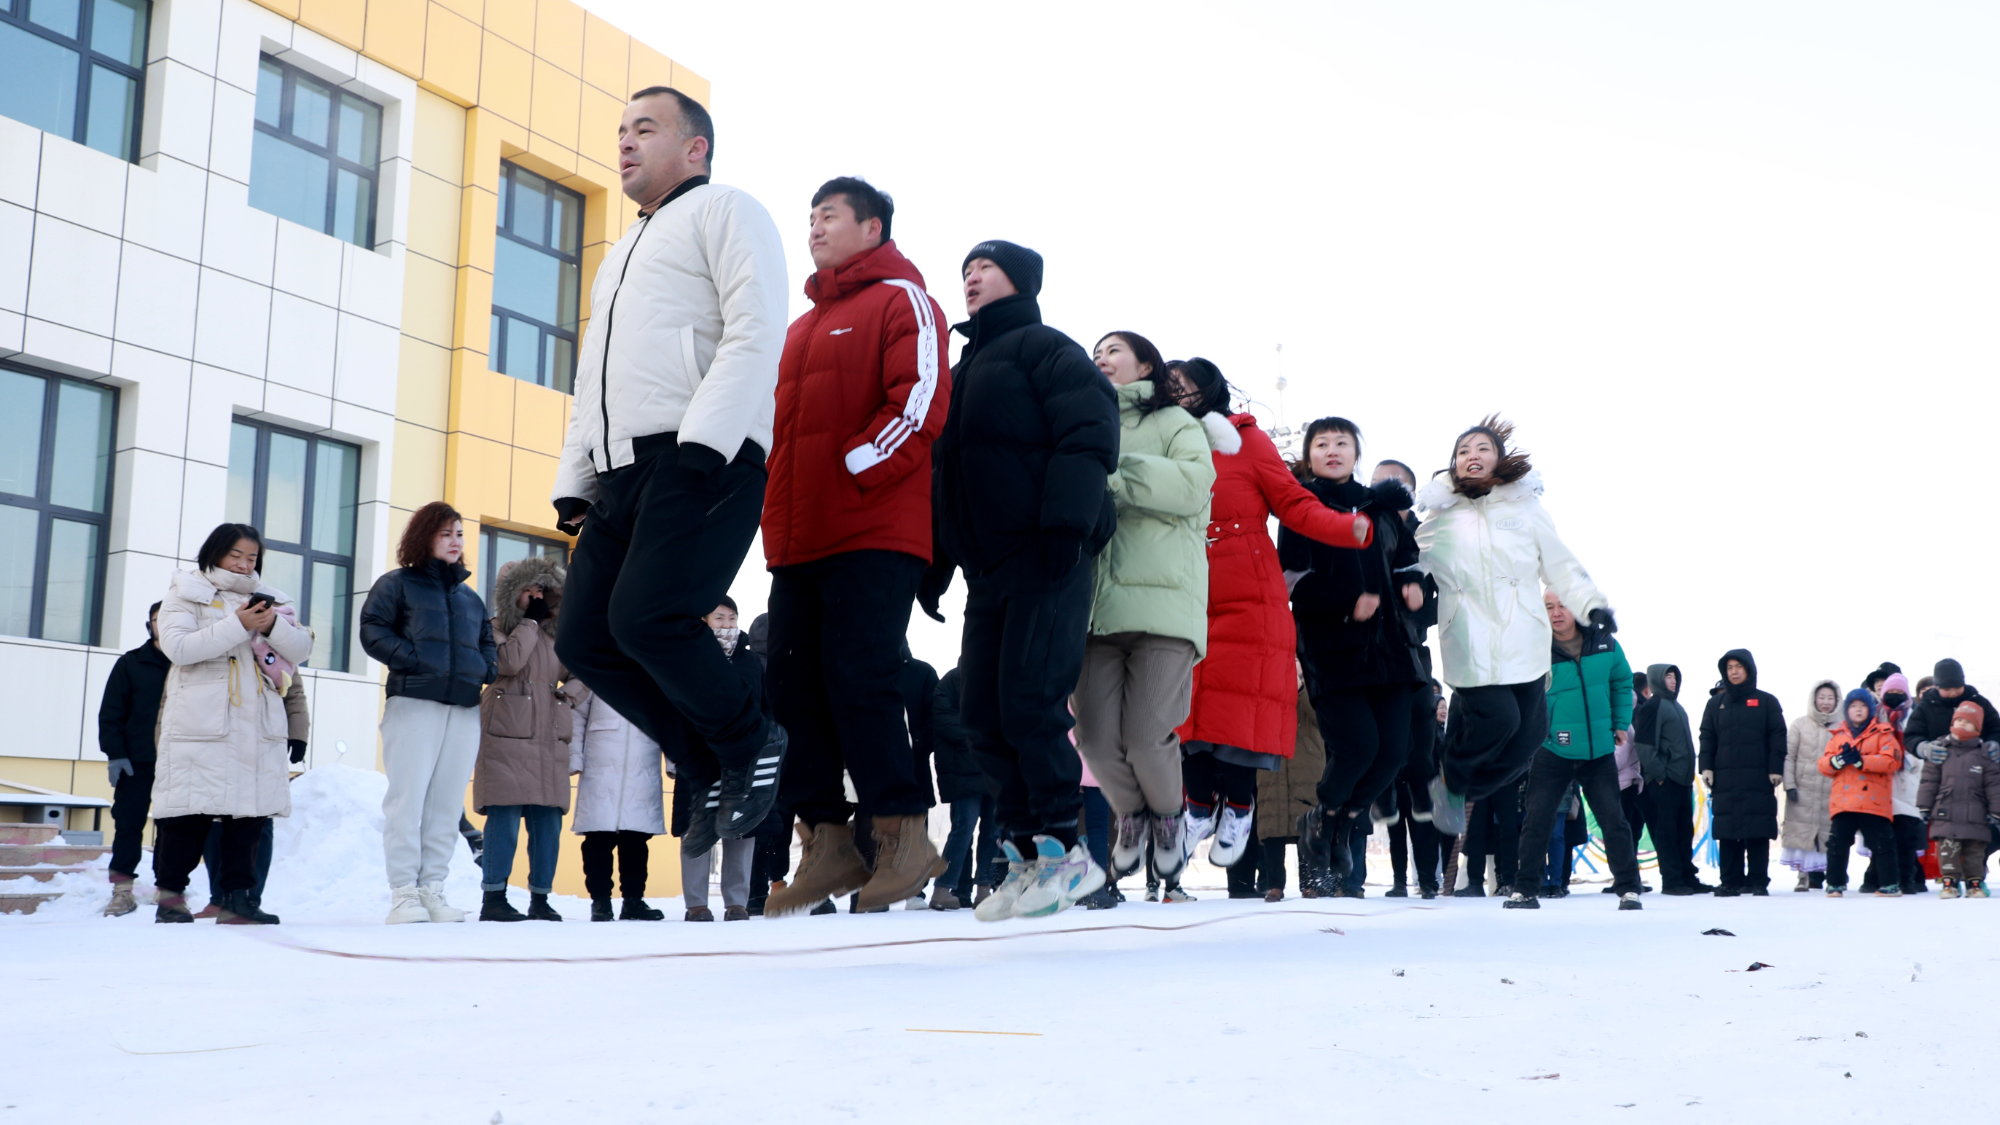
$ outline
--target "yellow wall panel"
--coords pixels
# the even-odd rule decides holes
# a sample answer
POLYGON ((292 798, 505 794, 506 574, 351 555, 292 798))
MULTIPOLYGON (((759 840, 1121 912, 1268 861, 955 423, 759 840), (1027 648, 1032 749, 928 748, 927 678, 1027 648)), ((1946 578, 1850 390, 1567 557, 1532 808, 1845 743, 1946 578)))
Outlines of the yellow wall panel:
POLYGON ((478 23, 484 19, 484 0, 435 0, 439 3, 474 23, 478 23))
POLYGON ((514 379, 517 384, 512 442, 516 447, 552 457, 560 454, 564 437, 564 419, 562 404, 569 396, 553 389, 514 379))
POLYGON ((535 60, 530 127, 533 131, 574 150, 577 146, 581 80, 550 63, 539 58, 535 60))
POLYGON ((628 81, 631 87, 627 94, 653 86, 672 86, 673 66, 667 56, 639 41, 632 40, 628 81))
POLYGON ((477 352, 483 355, 489 347, 491 331, 490 319, 492 308, 492 274, 468 266, 458 269, 457 292, 457 309, 454 315, 453 347, 477 352))
POLYGON ((582 76, 588 83, 622 100, 631 92, 627 79, 630 39, 626 33, 592 14, 586 14, 585 26, 582 76))
POLYGON ((422 0, 373 0, 367 6, 363 48, 367 55, 409 76, 421 78, 424 64, 426 5, 422 0))
POLYGON ((582 75, 585 11, 570 0, 537 0, 537 17, 534 49, 537 56, 550 62, 572 75, 582 75))
POLYGON ((441 347, 453 347, 453 330, 458 282, 455 268, 416 254, 407 254, 405 258, 404 299, 401 326, 403 332, 441 347))
POLYGON ((429 90, 419 90, 415 107, 416 126, 413 137, 413 167, 452 185, 461 184, 464 170, 466 110, 429 90))
POLYGON ((510 519, 517 524, 526 524, 540 528, 552 528, 556 513, 549 500, 555 484, 557 459, 516 447, 512 453, 512 474, 510 482, 510 519))
MULTIPOLYGON (((455 396, 450 425, 450 430, 473 434, 507 445, 512 437, 516 378, 488 370, 481 364, 468 361, 455 372, 455 396)), ((504 511, 494 510, 486 514, 504 519, 504 511)))
POLYGON ((494 267, 498 199, 495 193, 476 187, 462 188, 461 218, 454 223, 453 232, 462 264, 491 273, 494 267))
POLYGON ((617 162, 618 128, 626 102, 589 86, 582 87, 576 148, 582 157, 615 170, 617 162))
POLYGON ((449 426, 451 354, 448 349, 404 335, 400 340, 396 417, 440 432, 449 426))
MULTIPOLYGON (((468 434, 454 433, 448 436, 446 458, 446 499, 468 519, 505 519, 510 497, 511 452, 506 445, 468 434)), ((472 529, 467 527, 468 547, 472 539, 472 529)))
POLYGON ((255 0, 261 5, 289 19, 297 20, 300 13, 300 0, 255 0))
POLYGON ((364 46, 365 19, 365 0, 301 0, 298 22, 352 49, 359 50, 364 46))
MULTIPOLYGON (((467 131, 463 157, 464 165, 461 183, 497 193, 499 188, 499 163, 502 158, 503 134, 515 131, 506 122, 484 108, 475 108, 467 113, 467 131)), ((525 147, 524 133, 515 147, 525 147)))
POLYGON ((459 265, 461 193, 475 189, 462 189, 439 178, 420 172, 410 175, 409 251, 448 264, 459 265))
POLYGON ((536 14, 535 0, 485 0, 484 25, 488 32, 499 34, 510 42, 532 52, 534 45, 536 14))
POLYGON ((541 174, 557 180, 566 179, 575 173, 578 160, 573 149, 562 145, 538 133, 532 133, 529 139, 527 155, 533 157, 535 161, 522 160, 524 165, 541 174))
POLYGON ((527 51, 510 43, 490 30, 483 37, 478 105, 507 120, 525 125, 528 120, 532 77, 532 59, 527 51))
POLYGON ((710 82, 706 79, 675 62, 673 86, 694 99, 705 107, 712 110, 710 82))
POLYGON ((428 7, 422 81, 426 87, 461 105, 472 105, 478 101, 481 57, 481 31, 476 23, 448 10, 442 4, 432 3, 428 7))
POLYGON ((443 432, 418 426, 398 419, 395 429, 395 445, 391 484, 391 506, 411 510, 445 496, 446 436, 443 432))

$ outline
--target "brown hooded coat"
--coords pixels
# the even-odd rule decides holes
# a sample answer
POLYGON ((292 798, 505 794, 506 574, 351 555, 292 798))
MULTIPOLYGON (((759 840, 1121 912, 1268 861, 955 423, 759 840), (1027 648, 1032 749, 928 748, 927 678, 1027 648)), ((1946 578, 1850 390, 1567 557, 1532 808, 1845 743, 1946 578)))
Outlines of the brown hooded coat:
POLYGON ((539 805, 568 810, 571 796, 569 744, 573 735, 572 704, 559 688, 567 676, 555 652, 556 617, 566 573, 560 562, 537 556, 510 565, 496 581, 494 631, 500 675, 481 695, 481 743, 472 783, 475 812, 499 805, 539 805), (531 586, 542 586, 552 615, 540 622, 525 619, 515 602, 520 592, 531 586))

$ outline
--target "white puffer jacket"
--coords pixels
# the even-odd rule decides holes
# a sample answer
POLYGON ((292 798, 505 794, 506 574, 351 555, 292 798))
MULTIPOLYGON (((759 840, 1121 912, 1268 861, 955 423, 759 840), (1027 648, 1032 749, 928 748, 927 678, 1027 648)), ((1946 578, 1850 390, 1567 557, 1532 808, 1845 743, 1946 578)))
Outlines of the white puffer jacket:
POLYGON ((1475 500, 1459 494, 1449 476, 1436 477, 1419 492, 1418 505, 1428 513, 1415 534, 1420 551, 1419 569, 1433 577, 1440 590, 1439 619, 1443 681, 1454 689, 1540 681, 1550 670, 1552 633, 1543 599, 1544 582, 1579 619, 1608 604, 1580 562, 1561 541, 1549 516, 1538 502, 1542 489, 1539 471, 1531 471, 1521 480, 1496 487, 1475 500))
POLYGON ((592 285, 589 320, 578 355, 573 410, 550 500, 598 498, 596 474, 633 463, 633 439, 670 431, 733 460, 746 437, 770 452, 779 362, 788 325, 787 273, 782 243, 770 216, 754 198, 735 188, 704 183, 633 224, 605 256, 592 285))
MULTIPOLYGON (((168 676, 159 721, 158 754, 150 814, 156 819, 194 814, 251 817, 289 815, 288 722, 282 695, 261 675, 252 648, 252 634, 235 615, 255 592, 270 594, 278 606, 292 604, 286 595, 261 585, 256 577, 213 568, 205 572, 177 571, 158 615, 159 646, 174 665, 168 676)), ((270 649, 295 664, 310 657, 312 632, 280 615, 267 639, 270 649)))
POLYGON ((666 833, 663 799, 662 754, 658 744, 573 678, 564 687, 572 702, 573 737, 570 742, 570 770, 581 771, 576 783, 572 831, 577 834, 590 832, 633 831, 659 835, 666 833))

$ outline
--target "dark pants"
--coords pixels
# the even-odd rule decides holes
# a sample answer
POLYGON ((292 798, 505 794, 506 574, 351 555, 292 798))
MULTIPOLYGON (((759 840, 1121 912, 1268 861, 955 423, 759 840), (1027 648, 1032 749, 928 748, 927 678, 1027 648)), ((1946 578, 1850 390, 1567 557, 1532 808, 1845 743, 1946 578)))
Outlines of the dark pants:
POLYGON ((1449 734, 1440 755, 1445 788, 1477 802, 1518 782, 1527 772, 1535 751, 1540 747, 1548 732, 1546 697, 1541 678, 1527 683, 1457 689, 1452 696, 1449 734))
POLYGON ((1367 841, 1372 832, 1372 827, 1366 816, 1357 816, 1350 819, 1349 846, 1352 863, 1349 875, 1343 887, 1351 895, 1358 895, 1365 887, 1367 841))
MULTIPOLYGON (((1409 752, 1400 776, 1407 784, 1411 810, 1420 813, 1429 813, 1431 807, 1428 782, 1438 775, 1439 732, 1435 717, 1437 696, 1427 685, 1410 690, 1411 712, 1409 731, 1409 752)), ((1404 810, 1403 815, 1407 820, 1410 813, 1404 810)))
POLYGON ((644 899, 648 874, 650 834, 628 830, 587 832, 582 835, 581 855, 587 893, 593 899, 609 899, 613 888, 613 858, 616 853, 620 889, 624 899, 644 899))
POLYGON ((1395 785, 1399 820, 1388 828, 1394 884, 1405 887, 1409 859, 1414 858, 1417 884, 1423 888, 1437 890, 1440 876, 1440 836, 1431 823, 1415 821, 1412 816, 1418 794, 1422 794, 1427 807, 1428 798, 1423 781, 1414 779, 1410 770, 1395 785))
POLYGON ((1923 885, 1924 877, 1919 858, 1928 846, 1927 826, 1921 818, 1896 814, 1892 819, 1894 846, 1887 854, 1870 847, 1873 854, 1863 878, 1864 890, 1894 883, 1907 893, 1923 885))
MULTIPOLYGON (((1077 841, 1081 760, 1068 735, 1074 723, 1067 704, 1080 675, 1093 590, 1093 568, 1087 559, 1049 589, 1020 593, 1021 583, 983 578, 969 580, 959 668, 964 678, 960 721, 996 796, 996 817, 1003 833, 1019 842, 1037 833, 1048 834, 1070 848, 1077 841)), ((1009 561, 1008 567, 1041 566, 1039 551, 1009 561)))
POLYGON ((1260 897, 1261 887, 1257 885, 1262 847, 1253 822, 1250 834, 1246 840, 1244 851, 1237 861, 1226 869, 1226 886, 1229 897, 1234 898, 1260 897))
MULTIPOLYGON (((186 890, 190 873, 201 859, 211 823, 218 819, 205 813, 157 819, 154 860, 155 883, 162 890, 177 894, 186 890)), ((255 849, 268 817, 222 817, 219 850, 219 873, 212 871, 212 893, 252 889, 255 884, 255 849)))
POLYGON ((1647 825, 1658 860, 1662 889, 1696 886, 1699 881, 1698 871, 1693 861, 1693 808, 1691 787, 1667 781, 1648 781, 1642 795, 1647 825))
POLYGON ((1285 863, 1287 846, 1296 844, 1297 836, 1259 839, 1256 851, 1258 859, 1257 889, 1261 891, 1284 890, 1287 884, 1287 876, 1285 863))
POLYGON ((1518 786, 1509 786, 1475 802, 1469 810, 1464 846, 1464 856, 1470 887, 1483 887, 1488 856, 1493 859, 1499 887, 1504 890, 1514 884, 1518 871, 1521 807, 1518 786))
POLYGON ((1329 810, 1359 810, 1387 791, 1405 764, 1409 755, 1412 685, 1398 684, 1347 690, 1312 691, 1311 698, 1326 745, 1326 763, 1316 791, 1322 808, 1329 810))
POLYGON ((971 885, 971 864, 975 834, 980 819, 981 807, 991 799, 972 797, 950 801, 950 828, 942 854, 947 864, 945 872, 937 879, 936 887, 955 892, 962 885, 971 885))
POLYGON ((769 603, 769 678, 775 717, 791 737, 778 799, 809 826, 847 822, 855 808, 844 799, 843 769, 852 777, 859 801, 874 816, 922 816, 928 796, 916 777, 903 699, 896 683, 902 668, 901 651, 917 586, 927 564, 915 556, 895 551, 860 550, 772 570, 769 603))
POLYGON ((1079 787, 1082 804, 1082 838, 1087 844, 1089 853, 1105 871, 1110 871, 1110 838, 1112 830, 1112 811, 1099 786, 1079 787))
POLYGON ((1647 825, 1640 783, 1636 782, 1632 785, 1621 789, 1619 796, 1621 810, 1633 837, 1636 848, 1641 836, 1647 825))
POLYGON ((1845 889, 1848 884, 1849 854, 1858 831, 1876 860, 1882 864, 1878 889, 1900 886, 1901 868, 1896 858, 1897 846, 1892 818, 1852 811, 1832 814, 1827 842, 1826 886, 1830 889, 1845 889))
POLYGON ((794 837, 792 813, 779 801, 754 832, 756 843, 753 855, 751 883, 748 904, 754 913, 760 913, 773 881, 786 878, 790 871, 790 848, 794 837))
MULTIPOLYGON (((267 817, 262 819, 263 825, 258 835, 253 854, 253 883, 251 889, 253 903, 261 904, 274 854, 274 820, 267 817)), ((211 823, 203 848, 202 860, 209 872, 212 891, 219 893, 220 884, 218 875, 222 868, 222 823, 211 823)))
POLYGON ((1768 889, 1770 840, 1765 838, 1747 839, 1717 839, 1721 888, 1741 891, 1768 889))
POLYGON ((1240 809, 1249 809, 1256 799, 1258 771, 1255 767, 1223 761, 1212 752, 1188 754, 1181 763, 1187 804, 1212 812, 1218 798, 1240 809))
POLYGON ((150 761, 132 761, 134 773, 121 777, 115 788, 111 813, 114 827, 110 866, 114 881, 128 881, 136 874, 142 851, 143 832, 150 808, 150 797, 155 775, 155 763, 150 761))
POLYGON ((977 841, 973 849, 971 863, 961 872, 955 894, 962 899, 969 900, 975 884, 998 886, 1005 878, 1006 860, 1000 845, 1001 835, 996 813, 997 802, 991 795, 979 798, 977 841))
POLYGON ((750 687, 733 668, 703 618, 717 608, 737 574, 759 526, 766 479, 761 452, 749 441, 735 461, 706 476, 678 466, 672 434, 642 440, 654 445, 632 465, 599 476, 599 491, 571 558, 556 648, 565 666, 604 701, 654 739, 677 765, 679 784, 704 788, 719 778, 722 766, 748 767, 763 749, 766 720, 750 687), (683 721, 701 737, 685 738, 683 721))
POLYGON ((1617 894, 1640 892, 1640 877, 1632 831, 1623 814, 1616 762, 1610 754, 1590 759, 1567 759, 1544 748, 1537 751, 1531 762, 1519 839, 1519 868, 1513 887, 1532 895, 1542 886, 1550 839, 1571 780, 1576 782, 1597 819, 1614 879, 1613 888, 1617 894))

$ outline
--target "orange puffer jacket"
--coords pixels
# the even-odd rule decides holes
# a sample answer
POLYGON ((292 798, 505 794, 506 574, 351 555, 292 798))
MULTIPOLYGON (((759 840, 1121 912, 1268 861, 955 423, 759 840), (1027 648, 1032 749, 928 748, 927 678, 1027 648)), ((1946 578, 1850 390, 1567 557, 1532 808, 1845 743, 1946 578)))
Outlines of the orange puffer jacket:
POLYGON ((1857 736, 1844 721, 1838 722, 1818 762, 1819 772, 1833 779, 1829 813, 1858 812, 1889 819, 1893 817, 1892 793, 1895 779, 1904 764, 1904 752, 1899 735, 1890 724, 1878 717, 1857 736), (1861 760, 1859 767, 1837 765, 1835 760, 1851 748, 1859 752, 1861 760))

